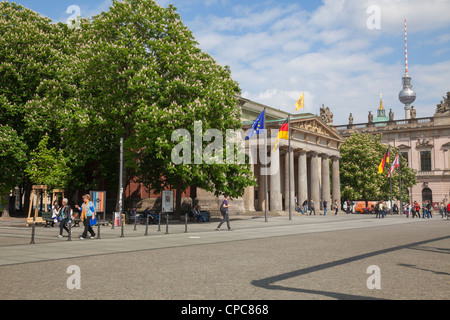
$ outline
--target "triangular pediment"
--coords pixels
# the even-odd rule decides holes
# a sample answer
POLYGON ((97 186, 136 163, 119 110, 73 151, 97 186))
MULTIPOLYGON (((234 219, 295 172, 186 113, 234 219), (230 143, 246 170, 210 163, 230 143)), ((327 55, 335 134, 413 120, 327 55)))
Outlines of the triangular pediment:
POLYGON ((312 117, 310 117, 299 119, 295 119, 295 118, 291 120, 291 126, 292 130, 297 130, 310 133, 316 135, 331 138, 336 140, 345 141, 335 130, 330 127, 322 120, 315 116, 312 117))

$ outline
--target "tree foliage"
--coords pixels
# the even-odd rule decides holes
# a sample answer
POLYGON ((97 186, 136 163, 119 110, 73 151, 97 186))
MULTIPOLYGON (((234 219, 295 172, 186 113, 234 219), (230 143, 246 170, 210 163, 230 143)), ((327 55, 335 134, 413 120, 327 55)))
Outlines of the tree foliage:
MULTIPOLYGON (((255 183, 249 165, 226 164, 221 162, 210 164, 175 165, 171 160, 171 152, 177 142, 171 140, 172 131, 183 128, 193 134, 195 121, 202 121, 203 132, 213 127, 225 135, 227 129, 241 129, 240 110, 237 105, 236 95, 240 93, 239 85, 232 79, 229 67, 220 66, 213 58, 200 49, 192 33, 183 23, 174 6, 162 7, 152 0, 114 0, 108 10, 90 19, 80 19, 80 28, 72 29, 61 23, 56 24, 32 11, 14 3, 0 2, 0 125, 4 126, 10 140, 22 141, 16 145, 22 151, 17 153, 27 168, 27 176, 35 183, 46 180, 44 176, 37 176, 36 172, 61 172, 62 166, 66 166, 69 175, 52 180, 56 184, 64 182, 72 189, 87 189, 94 188, 107 181, 108 187, 117 186, 119 162, 119 140, 124 137, 125 155, 125 179, 132 177, 158 192, 166 188, 176 189, 181 192, 194 185, 219 194, 228 193, 236 197, 242 195, 246 186, 255 183), (51 163, 50 157, 58 158, 51 163)), ((23 171, 23 166, 14 170, 16 175, 23 171)))
MULTIPOLYGON (((370 134, 355 133, 344 142, 341 147, 340 174, 342 199, 357 200, 390 200, 390 182, 392 182, 392 191, 393 199, 400 199, 398 169, 395 170, 391 180, 387 176, 389 169, 387 163, 383 173, 378 173, 378 167, 388 147, 388 146, 381 143, 381 135, 374 136, 370 134)), ((414 171, 408 167, 405 159, 400 156, 401 166, 402 200, 407 202, 408 198, 407 189, 417 183, 414 171)), ((390 163, 392 163, 399 151, 391 145, 390 150, 390 163)))

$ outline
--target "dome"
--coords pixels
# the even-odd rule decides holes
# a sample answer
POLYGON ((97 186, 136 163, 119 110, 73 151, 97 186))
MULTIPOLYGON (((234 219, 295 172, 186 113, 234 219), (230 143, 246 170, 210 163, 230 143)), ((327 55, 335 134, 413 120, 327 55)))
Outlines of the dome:
POLYGON ((373 121, 374 123, 378 123, 380 124, 375 124, 375 126, 383 126, 387 124, 378 122, 385 122, 389 121, 389 119, 386 115, 385 113, 385 109, 382 102, 382 94, 380 94, 380 105, 377 111, 377 117, 375 117, 373 121))
POLYGON ((416 99, 416 95, 415 91, 410 88, 404 88, 399 94, 399 100, 400 100, 402 104, 409 105, 413 103, 416 99))

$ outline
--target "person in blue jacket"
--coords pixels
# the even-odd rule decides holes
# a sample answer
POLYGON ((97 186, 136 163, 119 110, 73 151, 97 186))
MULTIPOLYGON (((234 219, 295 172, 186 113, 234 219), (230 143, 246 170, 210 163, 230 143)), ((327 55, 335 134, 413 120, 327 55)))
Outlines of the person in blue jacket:
POLYGON ((80 218, 84 225, 84 231, 81 237, 80 236, 80 240, 84 240, 87 236, 88 231, 91 235, 91 239, 95 239, 95 233, 92 228, 91 224, 91 220, 94 220, 96 215, 96 211, 94 206, 90 198, 89 194, 85 194, 82 198, 83 198, 83 205, 82 203, 81 208, 77 205, 76 204, 76 208, 81 211, 81 213, 80 218))

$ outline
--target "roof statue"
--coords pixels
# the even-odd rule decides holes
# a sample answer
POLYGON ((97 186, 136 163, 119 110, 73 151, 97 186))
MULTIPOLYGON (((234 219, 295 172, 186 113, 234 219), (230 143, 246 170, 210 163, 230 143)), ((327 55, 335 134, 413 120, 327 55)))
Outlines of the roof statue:
POLYGON ((442 98, 445 100, 441 101, 440 100, 440 104, 438 104, 436 109, 435 116, 444 115, 450 115, 450 90, 448 93, 447 91, 447 96, 442 98))
POLYGON ((322 107, 320 110, 320 116, 324 122, 328 124, 333 123, 333 113, 331 113, 329 107, 326 107, 326 109, 322 103, 322 107))

